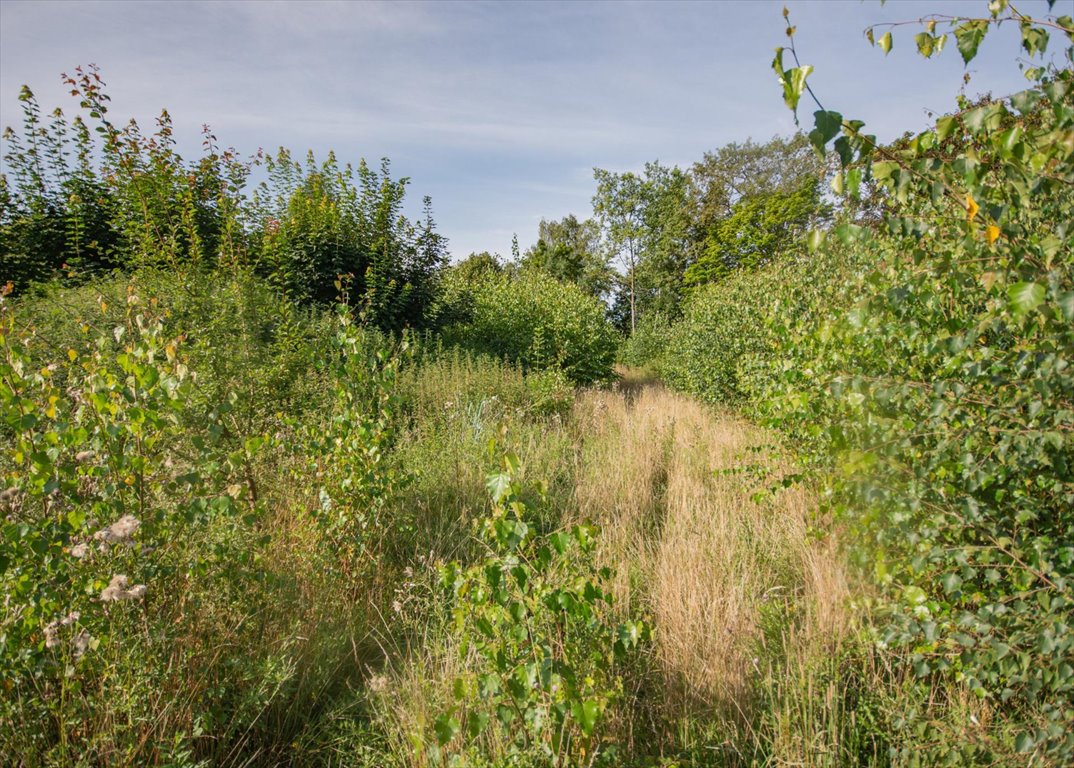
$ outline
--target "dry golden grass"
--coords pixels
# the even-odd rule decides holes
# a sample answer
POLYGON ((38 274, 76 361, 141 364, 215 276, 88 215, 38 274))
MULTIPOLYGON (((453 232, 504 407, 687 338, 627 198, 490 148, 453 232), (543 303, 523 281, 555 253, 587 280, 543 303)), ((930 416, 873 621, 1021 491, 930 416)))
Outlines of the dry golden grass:
MULTIPOLYGON (((611 715, 626 752, 653 754, 691 741, 719 764, 749 763, 751 750, 764 749, 771 764, 838 765, 845 725, 839 676, 828 678, 822 672, 853 625, 847 603, 849 589, 844 560, 833 537, 813 536, 809 525, 816 501, 808 489, 799 486, 754 497, 781 477, 783 462, 763 430, 668 390, 645 376, 629 371, 617 388, 582 392, 566 425, 522 437, 521 453, 536 458, 542 474, 559 470, 574 482, 562 523, 590 520, 602 526, 599 557, 614 570, 612 588, 620 611, 650 616, 656 629, 650 662, 630 674, 627 693, 611 715)), ((458 654, 430 624, 429 635, 387 672, 384 683, 391 695, 377 696, 379 719, 411 766, 427 764, 421 739, 438 710, 450 702, 450 681, 459 671, 458 654)), ((504 747, 486 738, 481 748, 486 756, 500 755, 504 747)))
POLYGON ((813 660, 833 649, 850 626, 846 604, 848 588, 843 559, 832 539, 810 536, 810 516, 816 502, 808 491, 798 486, 754 501, 754 495, 780 473, 780 460, 769 450, 749 452, 767 440, 762 430, 633 376, 619 392, 591 392, 579 399, 575 417, 586 443, 576 475, 576 514, 603 525, 603 558, 615 569, 617 600, 651 614, 657 629, 655 651, 662 682, 659 708, 664 720, 674 721, 707 712, 750 733, 756 678, 769 673, 767 658, 777 657, 804 676, 813 660), (772 474, 766 481, 754 473, 726 473, 749 462, 772 474))

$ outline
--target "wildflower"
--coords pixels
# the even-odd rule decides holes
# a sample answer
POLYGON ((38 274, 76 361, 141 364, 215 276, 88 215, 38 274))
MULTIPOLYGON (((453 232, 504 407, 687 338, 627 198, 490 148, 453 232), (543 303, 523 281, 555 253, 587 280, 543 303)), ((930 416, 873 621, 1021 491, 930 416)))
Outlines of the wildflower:
POLYGON ((95 456, 95 452, 91 450, 85 450, 79 452, 75 454, 75 461, 81 463, 87 461, 95 456))
POLYGON ((369 679, 368 688, 375 693, 380 693, 387 689, 388 685, 388 678, 384 675, 375 675, 369 679))
POLYGON ((392 609, 394 613, 398 614, 402 612, 403 606, 400 600, 394 600, 392 603, 392 609))
POLYGON ((69 552, 74 558, 81 560, 87 556, 89 552, 89 547, 87 543, 79 543, 70 549, 69 552))
POLYGON ((92 640, 90 633, 83 627, 72 639, 72 646, 74 650, 74 658, 80 658, 88 650, 92 640))
POLYGON ((119 520, 95 533, 94 538, 107 544, 127 541, 140 526, 140 521, 131 515, 123 515, 119 520))
POLYGON ((100 601, 105 602, 131 600, 138 600, 143 598, 147 589, 145 585, 137 585, 128 589, 128 578, 124 575, 114 575, 109 584, 101 593, 99 597, 100 601))
POLYGON ((60 630, 72 624, 80 618, 80 612, 74 611, 61 619, 54 620, 47 625, 44 630, 45 640, 45 644, 47 648, 51 648, 56 647, 59 643, 59 638, 60 630))

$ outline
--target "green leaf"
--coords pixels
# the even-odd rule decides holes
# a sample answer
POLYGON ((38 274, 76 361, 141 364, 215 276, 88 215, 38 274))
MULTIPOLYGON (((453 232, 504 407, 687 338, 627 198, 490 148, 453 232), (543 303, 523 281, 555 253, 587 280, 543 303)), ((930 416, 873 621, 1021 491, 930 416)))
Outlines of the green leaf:
POLYGON ((570 534, 564 531, 559 531, 549 535, 549 542, 558 554, 563 554, 567 549, 573 540, 570 534))
POLYGON ((935 51, 935 38, 927 32, 921 32, 914 37, 915 41, 917 45, 919 53, 926 58, 930 58, 935 51))
POLYGON ((925 603, 927 599, 925 592, 921 588, 914 585, 911 585, 904 588, 903 593, 903 598, 909 605, 920 605, 925 603))
POLYGON ((1011 285, 1008 289, 1008 295, 1010 302, 1010 307, 1016 316, 1023 316, 1037 308, 1044 300, 1046 293, 1045 286, 1032 282, 1021 282, 1011 285))
POLYGON ((960 25, 954 30, 957 46, 966 64, 973 60, 977 54, 977 50, 987 31, 988 22, 981 20, 973 20, 960 25))
POLYGON ((812 65, 804 65, 804 66, 792 68, 784 73, 784 100, 787 105, 792 111, 796 112, 798 104, 802 94, 805 90, 806 80, 813 70, 812 65))
POLYGON ((1022 46, 1031 57, 1039 53, 1043 55, 1047 48, 1049 37, 1048 33, 1042 28, 1034 26, 1028 22, 1024 21, 1021 24, 1022 46))
POLYGON ((1036 108, 1043 96, 1040 91, 1031 89, 1022 91, 1011 96, 1011 105, 1022 114, 1027 114, 1031 112, 1036 108))
POLYGON ((1068 321, 1074 321, 1074 292, 1065 292, 1059 296, 1058 303, 1059 306, 1064 318, 1068 321))
POLYGON ((941 579, 941 584, 946 594, 950 594, 958 589, 962 585, 962 580, 957 574, 947 573, 941 579))
POLYGON ((1035 746, 1035 741, 1032 734, 1022 732, 1024 733, 1019 734, 1015 741, 1015 748, 1017 752, 1022 753, 1028 752, 1035 746))
POLYGON ((472 738, 475 738, 481 734, 489 722, 489 715, 483 712, 479 712, 471 711, 468 716, 467 721, 467 731, 472 738))
POLYGON ((880 47, 884 52, 886 56, 892 48, 893 40, 890 30, 880 37, 878 43, 880 47))
POLYGON ((511 486, 511 476, 504 473, 491 473, 486 476, 486 487, 494 502, 499 503, 509 494, 511 486))
POLYGON ((938 138, 942 141, 949 137, 957 126, 957 122, 955 116, 946 116, 939 119, 936 124, 936 131, 938 138))
POLYGON ((439 745, 443 746, 452 740, 458 734, 461 729, 458 720, 453 716, 449 714, 439 716, 435 722, 434 728, 439 745))
POLYGON ((810 252, 816 252, 823 243, 826 237, 826 232, 822 230, 817 229, 810 231, 807 240, 807 246, 810 252))
POLYGON ((599 718, 602 713, 602 707, 600 701, 595 699, 590 699, 583 702, 576 701, 572 702, 571 707, 572 714, 578 723, 582 733, 586 736, 591 736, 599 718))
POLYGON ((823 154, 826 144, 840 133, 842 126, 843 118, 841 114, 837 112, 824 110, 814 111, 814 130, 810 132, 809 137, 812 144, 819 154, 823 154))

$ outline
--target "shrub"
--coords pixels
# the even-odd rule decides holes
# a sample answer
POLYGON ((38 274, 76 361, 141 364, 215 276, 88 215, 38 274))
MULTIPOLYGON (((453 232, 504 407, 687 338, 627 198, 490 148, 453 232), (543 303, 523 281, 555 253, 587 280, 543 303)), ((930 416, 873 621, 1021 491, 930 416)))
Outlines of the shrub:
POLYGON ((545 275, 526 271, 516 277, 492 275, 471 288, 458 293, 458 301, 468 319, 447 329, 445 337, 469 348, 519 363, 528 369, 559 368, 574 384, 587 384, 611 377, 618 337, 605 318, 603 307, 598 300, 585 294, 576 286, 559 282, 545 275))
MULTIPOLYGON (((1041 763, 1067 764, 1074 753, 1074 670, 1069 661, 1074 645, 1070 586, 1074 577, 1074 408, 1074 380, 1068 360, 1074 347, 1074 263, 1069 246, 1074 168, 1074 70, 1031 67, 1029 88, 1008 98, 960 102, 960 112, 939 119, 935 127, 885 148, 840 114, 819 109, 811 139, 819 150, 832 140, 844 165, 834 186, 854 200, 869 182, 888 213, 875 230, 844 221, 814 257, 737 278, 698 294, 673 332, 666 373, 675 384, 717 401, 740 402, 795 438, 803 456, 823 478, 831 505, 857 531, 858 553, 883 587, 878 640, 910 677, 892 721, 892 756, 909 764, 951 762, 1017 764, 1031 751, 1041 763)), ((987 19, 949 21, 960 52, 968 63, 991 24, 1017 20, 1028 54, 1042 54, 1050 35, 1064 35, 1069 59, 1074 29, 1069 16, 1038 23, 997 1, 987 19)), ((792 108, 802 94, 809 68, 782 69, 782 48, 774 61, 792 108)), ((939 49, 935 21, 916 40, 926 57, 939 49)))
POLYGON ((668 351, 667 346, 671 329, 673 324, 666 316, 659 313, 652 312, 643 315, 638 319, 637 326, 620 347, 618 361, 628 366, 650 368, 658 371, 661 367, 668 351))

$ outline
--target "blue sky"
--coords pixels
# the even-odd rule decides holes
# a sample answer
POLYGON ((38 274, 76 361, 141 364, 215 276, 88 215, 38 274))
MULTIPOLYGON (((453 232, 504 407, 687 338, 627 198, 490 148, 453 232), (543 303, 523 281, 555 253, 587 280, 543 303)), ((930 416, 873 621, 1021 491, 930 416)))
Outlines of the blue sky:
MULTIPOLYGON (((724 143, 791 133, 794 126, 770 67, 774 46, 785 44, 780 2, 392 2, 78 2, 2 0, 0 4, 0 126, 19 123, 18 87, 29 84, 45 107, 76 108, 60 82, 60 73, 90 62, 100 65, 112 99, 112 118, 135 117, 146 127, 163 106, 170 110, 184 155, 198 154, 201 124, 210 123, 221 142, 246 154, 283 145, 297 152, 335 150, 342 161, 392 159, 394 175, 410 177, 415 211, 425 193, 432 196, 436 220, 456 259, 482 249, 508 254, 513 232, 524 248, 535 240, 539 219, 591 214, 592 169, 633 170, 652 160, 685 167, 724 143)), ((950 110, 965 72, 953 41, 938 59, 925 61, 915 54, 911 27, 895 31, 895 47, 887 58, 866 43, 862 33, 868 23, 912 19, 931 12, 985 15, 987 0, 826 1, 789 3, 800 57, 816 67, 810 81, 827 108, 862 119, 883 139, 926 125, 926 110, 950 110)), ((968 92, 1005 94, 1023 88, 1016 30, 1008 29, 986 41, 970 69, 968 92)), ((1018 6, 1027 13, 1045 13, 1044 0, 1024 0, 1018 6)))

